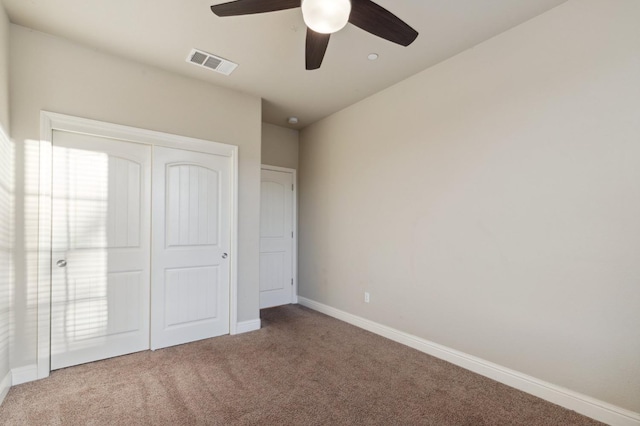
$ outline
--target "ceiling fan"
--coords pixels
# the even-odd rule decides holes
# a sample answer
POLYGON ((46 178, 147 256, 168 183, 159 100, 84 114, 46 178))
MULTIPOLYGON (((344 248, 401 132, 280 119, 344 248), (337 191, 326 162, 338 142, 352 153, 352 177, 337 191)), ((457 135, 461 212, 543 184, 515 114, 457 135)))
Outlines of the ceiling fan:
POLYGON ((341 30, 348 22, 372 34, 403 46, 408 46, 417 38, 418 32, 389 11, 369 0, 236 0, 229 2, 211 6, 212 12, 220 17, 255 14, 283 10, 301 7, 304 21, 307 26, 306 43, 306 70, 312 70, 320 68, 328 45, 331 34, 341 30))

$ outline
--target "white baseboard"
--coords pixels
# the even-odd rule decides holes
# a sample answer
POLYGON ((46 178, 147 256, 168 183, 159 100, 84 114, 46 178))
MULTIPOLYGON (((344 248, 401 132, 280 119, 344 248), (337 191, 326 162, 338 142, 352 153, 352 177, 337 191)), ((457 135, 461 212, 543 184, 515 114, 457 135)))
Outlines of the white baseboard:
POLYGON ((12 369, 12 384, 13 386, 37 380, 38 378, 38 370, 36 364, 31 364, 33 365, 29 365, 12 369))
POLYGON ((240 334, 258 330, 261 328, 261 321, 260 319, 256 319, 254 320, 253 320, 238 322, 236 328, 236 333, 234 334, 240 334))
POLYGON ((541 380, 479 358, 374 322, 306 298, 299 296, 299 304, 387 338, 418 350, 517 389, 597 420, 615 426, 640 426, 640 414, 622 408, 541 380))
POLYGON ((8 371, 4 378, 0 381, 0 405, 3 402, 12 384, 12 375, 11 371, 8 371))

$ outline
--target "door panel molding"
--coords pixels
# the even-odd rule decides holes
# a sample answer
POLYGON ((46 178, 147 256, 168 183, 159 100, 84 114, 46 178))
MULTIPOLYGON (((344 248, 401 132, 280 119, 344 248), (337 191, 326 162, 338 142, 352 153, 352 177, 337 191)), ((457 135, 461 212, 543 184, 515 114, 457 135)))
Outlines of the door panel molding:
POLYGON ((230 216, 230 255, 229 322, 230 334, 238 333, 237 308, 237 263, 238 225, 237 221, 238 203, 238 146, 182 136, 82 118, 41 110, 40 119, 40 141, 39 148, 40 160, 38 226, 38 252, 37 263, 38 267, 37 290, 37 379, 49 377, 51 361, 50 333, 51 327, 51 275, 52 257, 51 253, 52 175, 52 143, 54 130, 90 135, 159 147, 165 147, 230 157, 230 216))

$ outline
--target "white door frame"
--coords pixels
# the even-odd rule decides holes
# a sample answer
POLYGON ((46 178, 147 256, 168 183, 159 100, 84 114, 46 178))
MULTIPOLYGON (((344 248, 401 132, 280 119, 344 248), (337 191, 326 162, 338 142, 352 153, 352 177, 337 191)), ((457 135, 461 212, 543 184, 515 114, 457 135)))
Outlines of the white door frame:
POLYGON ((261 170, 268 170, 289 173, 291 173, 293 178, 293 215, 292 219, 293 223, 293 230, 294 234, 292 252, 293 257, 292 262, 292 276, 294 284, 293 287, 292 303, 297 304, 298 302, 298 276, 297 272, 298 268, 298 253, 297 249, 298 243, 298 212, 297 193, 298 189, 297 176, 297 170, 295 169, 281 167, 262 164, 261 166, 261 170))
POLYGON ((45 111, 41 111, 40 118, 41 127, 38 210, 38 244, 37 313, 37 379, 48 377, 50 373, 51 285, 51 230, 52 156, 52 138, 54 130, 86 134, 138 143, 194 151, 230 157, 231 188, 230 217, 231 246, 230 251, 231 262, 230 269, 230 334, 236 334, 238 326, 237 315, 237 257, 238 225, 237 221, 238 203, 238 147, 226 144, 103 122, 45 111))

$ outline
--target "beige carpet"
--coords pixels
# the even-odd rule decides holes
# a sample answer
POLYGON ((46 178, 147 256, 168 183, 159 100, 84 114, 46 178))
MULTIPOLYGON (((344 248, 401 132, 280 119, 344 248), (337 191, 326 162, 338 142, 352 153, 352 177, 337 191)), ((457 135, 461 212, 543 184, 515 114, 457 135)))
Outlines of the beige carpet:
POLYGON ((0 425, 177 425, 200 424, 226 425, 241 424, 279 425, 589 425, 598 423, 575 413, 326 316, 296 305, 262 311, 263 329, 238 336, 226 336, 152 352, 148 351, 52 372, 51 378, 13 387, 0 409, 0 425))

